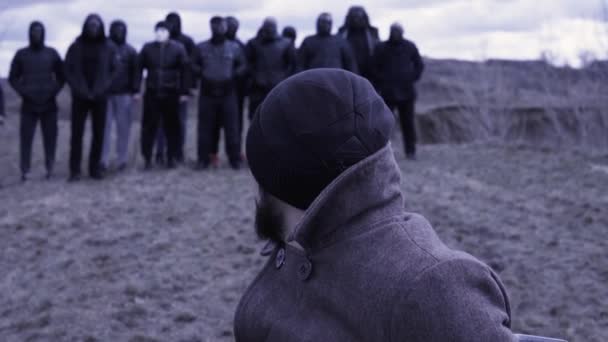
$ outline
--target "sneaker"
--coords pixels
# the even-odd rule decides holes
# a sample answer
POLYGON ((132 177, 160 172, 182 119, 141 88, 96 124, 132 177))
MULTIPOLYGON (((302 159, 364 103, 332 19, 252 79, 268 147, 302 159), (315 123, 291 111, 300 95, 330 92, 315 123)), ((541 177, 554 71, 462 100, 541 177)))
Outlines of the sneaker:
POLYGON ((22 174, 21 179, 22 182, 27 182, 30 178, 30 174, 27 172, 26 172, 22 174))
POLYGON ((209 167, 209 163, 207 162, 202 161, 198 161, 195 166, 195 170, 200 170, 198 171, 207 170, 209 167))
POLYGON ((211 154, 210 157, 210 164, 214 167, 216 168, 219 167, 220 163, 220 159, 218 155, 216 154, 211 154))
POLYGON ((144 170, 147 170, 148 171, 152 169, 152 164, 151 160, 147 159, 149 160, 146 160, 144 166, 144 170))
POLYGON ((406 153, 406 159, 409 160, 414 161, 418 158, 416 158, 416 154, 412 153, 408 153, 407 155, 406 153))
POLYGON ((80 181, 81 177, 80 174, 71 174, 69 178, 68 177, 68 182, 75 182, 80 181))
POLYGON ((50 180, 53 176, 53 172, 51 171, 47 171, 45 175, 45 179, 48 180, 50 180))
POLYGON ((237 162, 231 162, 230 165, 233 170, 239 170, 241 167, 241 162, 239 161, 237 162))
POLYGON ((127 164, 125 163, 120 163, 117 168, 117 171, 120 172, 125 171, 127 168, 127 164))
POLYGON ((107 172, 108 168, 107 164, 105 163, 100 163, 99 165, 99 169, 101 173, 103 173, 107 172))
POLYGON ((102 173, 101 170, 97 170, 99 171, 92 172, 90 175, 91 178, 95 180, 102 180, 104 177, 103 171, 102 173))
POLYGON ((167 166, 166 164, 167 169, 175 169, 177 166, 177 164, 175 160, 171 159, 169 161, 168 159, 167 166))
POLYGON ((159 165, 164 165, 165 163, 165 158, 163 154, 157 154, 156 157, 156 164, 159 165))

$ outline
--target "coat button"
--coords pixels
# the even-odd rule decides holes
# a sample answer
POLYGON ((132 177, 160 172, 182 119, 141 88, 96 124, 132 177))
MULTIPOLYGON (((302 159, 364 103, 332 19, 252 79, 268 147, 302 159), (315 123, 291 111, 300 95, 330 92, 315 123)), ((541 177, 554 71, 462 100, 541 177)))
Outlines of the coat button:
POLYGON ((303 281, 309 278, 312 272, 312 264, 310 261, 306 261, 301 264, 298 269, 298 274, 299 278, 303 281))
POLYGON ((280 269, 283 265, 285 262, 285 252, 284 248, 282 248, 278 250, 275 260, 275 267, 278 269, 280 269))

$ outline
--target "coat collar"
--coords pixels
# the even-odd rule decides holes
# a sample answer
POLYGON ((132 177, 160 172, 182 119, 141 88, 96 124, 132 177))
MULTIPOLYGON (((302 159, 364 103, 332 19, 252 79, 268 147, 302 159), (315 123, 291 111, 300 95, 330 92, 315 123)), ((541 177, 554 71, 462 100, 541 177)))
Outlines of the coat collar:
POLYGON ((319 249, 370 228, 374 224, 399 214, 403 211, 403 199, 400 186, 400 171, 394 157, 390 143, 374 154, 346 170, 324 189, 306 211, 303 218, 287 241, 296 241, 307 251, 319 249))

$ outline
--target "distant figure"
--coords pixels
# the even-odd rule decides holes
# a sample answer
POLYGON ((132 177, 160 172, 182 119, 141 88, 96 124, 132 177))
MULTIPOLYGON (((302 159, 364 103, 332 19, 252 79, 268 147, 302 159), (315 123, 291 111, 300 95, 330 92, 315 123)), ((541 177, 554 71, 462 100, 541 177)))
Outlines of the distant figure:
POLYGON ((297 37, 297 33, 296 29, 292 26, 286 26, 282 31, 282 37, 289 39, 294 46, 295 48, 295 44, 297 37))
POLYGON ((181 138, 179 113, 180 103, 186 101, 190 90, 187 76, 190 67, 185 49, 182 44, 169 39, 169 26, 162 20, 155 25, 156 38, 154 42, 149 42, 145 44, 139 55, 138 65, 140 69, 138 73, 139 78, 145 69, 147 73, 141 134, 141 147, 146 169, 150 169, 152 165, 152 153, 154 142, 161 123, 167 140, 167 157, 166 164, 167 168, 175 168, 179 158, 180 142, 181 138))
POLYGON ((298 52, 298 70, 301 71, 316 68, 335 68, 344 69, 352 72, 357 73, 358 69, 355 58, 349 45, 341 36, 331 35, 332 25, 332 16, 328 13, 322 13, 317 20, 317 34, 305 38, 298 52))
POLYGON ((3 91, 1 84, 0 87, 0 126, 4 125, 5 117, 6 117, 5 110, 4 94, 3 91))
POLYGON ((117 137, 116 150, 118 165, 117 169, 121 171, 126 168, 128 160, 128 149, 131 127, 133 119, 132 110, 132 103, 133 99, 139 92, 140 85, 138 73, 139 69, 137 65, 137 52, 131 45, 126 42, 127 32, 127 25, 121 20, 116 20, 111 23, 109 35, 116 46, 117 54, 117 70, 116 77, 110 89, 110 96, 108 102, 108 106, 102 158, 102 164, 105 169, 109 166, 109 162, 111 146, 111 140, 112 123, 114 122, 116 126, 116 133, 117 137))
POLYGON ((403 37, 404 31, 400 23, 396 23, 391 26, 389 40, 379 44, 376 49, 374 56, 374 78, 381 94, 388 106, 393 110, 398 109, 404 142, 404 150, 408 159, 415 159, 416 149, 415 105, 416 97, 416 91, 414 85, 421 77, 424 69, 423 61, 415 44, 403 37))
POLYGON ((246 73, 246 60, 243 50, 236 42, 226 39, 227 23, 223 18, 215 16, 211 19, 210 24, 213 38, 197 45, 193 57, 193 67, 197 75, 201 80, 199 104, 198 131, 198 169, 208 169, 210 162, 210 157, 216 136, 216 130, 220 121, 224 130, 226 149, 231 167, 239 170, 241 163, 241 142, 239 122, 238 101, 237 93, 238 81, 246 73))
MULTIPOLYGON (((180 15, 175 12, 171 12, 166 17, 165 22, 169 29, 170 35, 170 39, 182 44, 186 52, 188 59, 188 73, 185 75, 189 90, 195 88, 196 84, 196 79, 192 72, 189 59, 195 49, 195 44, 192 38, 182 32, 182 24, 180 15)), ((188 103, 190 92, 184 97, 179 105, 180 133, 180 145, 177 159, 180 163, 184 161, 184 149, 187 133, 188 103)), ((156 138, 157 161, 162 164, 165 160, 167 152, 167 146, 165 136, 163 133, 163 125, 160 125, 158 134, 156 138)))
MULTIPOLYGON (((30 169, 32 146, 37 124, 40 121, 45 153, 46 179, 51 178, 54 166, 58 131, 57 116, 58 109, 56 97, 65 83, 64 68, 61 58, 55 49, 45 46, 45 28, 41 22, 35 21, 30 24, 29 31, 29 46, 18 50, 12 61, 9 76, 9 82, 22 99, 20 130, 20 163, 23 181, 28 181, 30 169)), ((3 114, 3 105, 0 104, 0 114, 3 114)))
POLYGON ((68 48, 65 63, 66 77, 72 93, 72 127, 70 162, 70 181, 78 181, 81 176, 82 142, 87 116, 91 112, 92 122, 92 140, 89 158, 89 175, 94 179, 103 179, 103 173, 101 163, 108 97, 110 88, 114 79, 117 69, 115 46, 106 38, 104 26, 101 17, 95 14, 91 14, 86 18, 81 36, 68 48))
POLYGON ((372 73, 372 56, 376 45, 379 41, 378 29, 370 25, 370 21, 367 13, 363 7, 359 6, 352 6, 348 11, 344 24, 339 30, 339 35, 348 41, 354 54, 358 66, 359 74, 369 79, 372 73))
MULTIPOLYGON (((281 342, 286 341, 347 341, 370 342, 387 341, 516 342, 510 327, 512 321, 509 297, 498 275, 488 266, 467 253, 449 248, 439 238, 427 220, 419 214, 405 212, 400 170, 390 143, 395 118, 368 80, 349 72, 337 69, 314 69, 297 74, 278 85, 269 95, 255 116, 247 136, 247 155, 251 172, 260 189, 255 216, 255 227, 259 237, 269 240, 268 261, 242 297, 235 314, 234 335, 236 342, 251 341, 281 342)), ((410 201, 416 201, 414 194, 405 194, 410 201)))
MULTIPOLYGON (((242 135, 244 116, 244 103, 247 91, 247 74, 239 76, 237 80, 237 90, 239 133, 241 137, 242 135)), ((234 16, 229 16, 225 18, 227 26, 226 39, 237 43, 242 50, 243 54, 245 53, 245 45, 237 36, 239 26, 239 22, 234 16)), ((218 152, 219 150, 219 142, 222 125, 222 120, 217 120, 216 126, 213 133, 214 135, 211 150, 211 155, 210 159, 211 165, 218 166, 219 162, 218 152)))
POLYGON ((273 18, 267 18, 260 29, 258 36, 247 43, 246 51, 251 78, 251 87, 249 91, 249 115, 250 119, 253 117, 257 108, 262 102, 270 91, 279 83, 291 75, 295 71, 296 61, 295 49, 291 41, 278 35, 277 26, 277 21, 273 18))

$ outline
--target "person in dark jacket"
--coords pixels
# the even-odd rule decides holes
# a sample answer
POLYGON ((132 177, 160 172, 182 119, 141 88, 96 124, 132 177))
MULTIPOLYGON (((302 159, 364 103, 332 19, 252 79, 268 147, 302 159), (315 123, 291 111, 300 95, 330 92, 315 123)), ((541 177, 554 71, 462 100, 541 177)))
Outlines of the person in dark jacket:
MULTIPOLYGON (((195 44, 192 38, 182 32, 182 24, 180 15, 174 11, 166 15, 165 22, 168 26, 170 33, 170 39, 182 44, 186 52, 188 59, 188 67, 185 81, 190 89, 194 89, 196 84, 196 79, 192 72, 189 59, 195 49, 195 44)), ((186 140, 187 132, 188 106, 188 100, 191 94, 188 92, 188 96, 183 98, 179 105, 180 131, 180 146, 178 152, 178 162, 184 162, 184 148, 186 140)), ((167 146, 164 133, 162 129, 163 125, 160 125, 156 140, 157 156, 157 161, 163 163, 165 159, 167 150, 167 146)))
POLYGON ((359 74, 364 77, 371 79, 372 73, 372 58, 375 47, 380 41, 377 28, 371 26, 368 14, 362 6, 352 6, 348 11, 344 24, 339 30, 338 34, 348 41, 350 45, 358 65, 359 74))
POLYGON ((237 91, 238 79, 242 77, 246 70, 246 59, 240 46, 236 43, 226 39, 227 24, 224 19, 216 16, 211 19, 210 24, 213 38, 197 45, 193 58, 193 67, 197 75, 201 80, 199 104, 198 133, 198 165, 199 169, 205 169, 209 166, 217 122, 221 120, 224 131, 227 152, 230 164, 233 169, 239 169, 241 162, 241 148, 237 91))
MULTIPOLYGON (((237 18, 229 16, 225 18, 227 26, 227 30, 226 35, 227 40, 237 43, 242 50, 243 54, 245 54, 245 45, 237 36, 240 24, 237 18)), ((239 112, 243 114, 244 106, 244 99, 246 95, 246 75, 242 75, 238 81, 238 92, 239 106, 239 112)), ((242 115, 239 123, 242 125, 242 115)))
POLYGON ((44 145, 45 155, 46 177, 50 178, 52 176, 55 159, 57 136, 58 131, 57 116, 58 109, 56 99, 57 95, 65 83, 65 79, 62 59, 54 48, 45 46, 45 28, 41 22, 35 21, 30 24, 29 31, 29 46, 18 50, 12 61, 9 76, 9 82, 22 99, 20 129, 20 163, 23 182, 28 179, 30 170, 32 146, 37 123, 40 122, 44 145))
POLYGON ((292 26, 285 26, 282 31, 282 32, 281 36, 284 38, 289 39, 294 46, 295 48, 295 44, 297 37, 297 33, 296 29, 292 26))
POLYGON ((251 79, 251 86, 249 92, 249 115, 251 119, 256 109, 270 91, 279 83, 294 73, 296 65, 296 56, 295 49, 291 41, 278 35, 277 28, 277 21, 273 18, 267 18, 260 29, 257 37, 249 41, 246 46, 246 52, 251 79))
POLYGON ((137 52, 131 45, 126 42, 127 32, 127 26, 123 20, 116 20, 111 23, 109 35, 111 40, 116 46, 117 73, 110 90, 102 156, 102 164, 105 168, 109 166, 109 161, 111 145, 111 140, 112 122, 115 122, 116 128, 116 152, 118 160, 118 170, 125 170, 128 159, 128 148, 130 137, 131 125, 133 120, 132 113, 132 103, 134 96, 139 93, 138 73, 139 69, 137 65, 137 52))
POLYGON ((5 117, 6 116, 5 111, 4 95, 3 90, 1 84, 0 87, 0 126, 4 125, 5 117))
POLYGON ((509 298, 499 277, 492 269, 469 254, 451 249, 441 241, 427 220, 418 214, 405 212, 400 173, 389 141, 395 124, 394 116, 368 80, 347 71, 336 69, 314 69, 297 74, 278 85, 259 108, 247 135, 247 155, 251 171, 260 188, 255 225, 260 236, 271 241, 265 254, 271 257, 241 299, 235 315, 234 330, 236 341, 384 341, 409 341, 413 342, 446 341, 462 342, 475 341, 514 342, 515 338, 510 328, 511 318, 509 298))
POLYGON ((115 46, 106 38, 104 26, 101 17, 95 14, 91 14, 85 20, 82 33, 69 48, 65 60, 65 66, 66 78, 72 93, 72 127, 70 162, 70 181, 79 181, 81 174, 82 144, 87 115, 91 113, 93 130, 91 148, 89 158, 89 175, 95 179, 103 179, 103 172, 101 162, 108 96, 117 71, 116 62, 115 46))
POLYGON ((150 169, 152 165, 152 154, 153 146, 161 121, 163 126, 163 130, 167 140, 167 168, 174 168, 180 157, 180 144, 181 138, 179 112, 180 102, 186 101, 190 90, 187 76, 190 67, 186 53, 182 44, 169 39, 169 26, 164 22, 158 22, 155 27, 156 40, 145 44, 139 55, 138 62, 139 70, 138 74, 140 78, 143 72, 147 70, 146 87, 144 98, 144 108, 141 133, 141 149, 145 162, 145 168, 150 169))
MULTIPOLYGON (((237 91, 238 110, 239 136, 242 136, 244 121, 244 103, 247 90, 247 77, 246 73, 237 78, 237 91)), ((238 30, 240 25, 238 19, 232 16, 225 17, 227 27, 226 38, 228 40, 237 43, 242 50, 243 56, 245 52, 245 45, 237 36, 238 30)), ((219 142, 222 125, 223 120, 216 120, 216 126, 213 132, 213 140, 211 150, 210 163, 214 166, 218 167, 220 161, 218 156, 219 148, 219 142)))
POLYGON ((416 95, 414 84, 420 79, 424 69, 424 63, 415 44, 403 37, 403 28, 398 22, 391 26, 389 39, 376 47, 374 58, 374 69, 376 85, 385 101, 392 110, 397 109, 399 113, 404 142, 404 150, 408 159, 415 159, 416 147, 415 107, 416 95))
POLYGON ((306 37, 302 43, 298 52, 298 71, 301 71, 316 68, 338 68, 347 70, 356 73, 358 72, 356 61, 349 45, 341 36, 331 35, 332 25, 332 16, 328 13, 322 13, 317 20, 317 34, 306 37))

